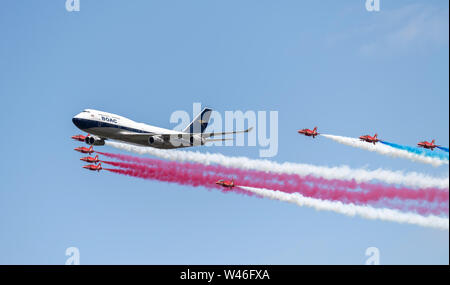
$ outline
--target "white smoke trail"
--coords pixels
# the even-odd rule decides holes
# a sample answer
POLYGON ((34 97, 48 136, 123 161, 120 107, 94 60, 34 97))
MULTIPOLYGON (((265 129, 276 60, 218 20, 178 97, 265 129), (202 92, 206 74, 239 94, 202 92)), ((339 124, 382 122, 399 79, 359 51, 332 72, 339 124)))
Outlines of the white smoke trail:
POLYGON ((436 167, 445 164, 449 164, 448 160, 442 160, 438 158, 434 157, 429 157, 409 152, 405 150, 397 149, 384 144, 378 143, 374 144, 361 141, 359 139, 347 137, 331 135, 327 134, 321 134, 321 136, 331 139, 339 143, 355 147, 393 157, 407 158, 413 161, 423 163, 430 164, 436 167))
POLYGON ((333 167, 315 166, 315 165, 291 163, 287 162, 283 163, 278 163, 273 161, 250 159, 246 157, 228 157, 221 154, 202 153, 194 151, 168 150, 163 150, 150 147, 143 147, 117 142, 106 141, 107 145, 123 150, 140 154, 149 154, 164 159, 182 162, 186 161, 204 164, 204 165, 217 164, 224 166, 248 170, 254 170, 278 173, 295 174, 303 176, 310 175, 317 177, 328 179, 353 180, 360 182, 367 182, 375 180, 391 184, 398 184, 416 188, 422 188, 435 187, 445 189, 449 189, 449 178, 436 178, 415 172, 405 173, 401 171, 393 171, 381 169, 373 170, 357 169, 353 169, 347 166, 333 167))
POLYGON ((237 186, 240 188, 267 198, 293 203, 302 206, 310 207, 320 211, 321 210, 332 211, 349 216, 360 216, 367 219, 375 219, 394 222, 412 224, 426 227, 430 227, 445 230, 449 230, 449 220, 450 219, 436 216, 423 216, 413 213, 405 213, 395 210, 383 208, 379 209, 368 206, 361 206, 353 204, 347 204, 337 201, 330 201, 306 197, 305 197, 298 193, 291 194, 275 190, 266 189, 243 186, 237 186))

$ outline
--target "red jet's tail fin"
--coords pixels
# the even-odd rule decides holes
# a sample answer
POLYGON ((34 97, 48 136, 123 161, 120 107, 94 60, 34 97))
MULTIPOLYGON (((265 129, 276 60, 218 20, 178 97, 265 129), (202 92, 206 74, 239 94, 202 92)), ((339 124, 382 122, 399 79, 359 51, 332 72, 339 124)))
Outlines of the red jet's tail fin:
POLYGON ((377 133, 375 133, 374 138, 377 138, 377 133))
POLYGON ((435 143, 435 139, 433 139, 431 143, 434 144, 435 143))
POLYGON ((315 131, 313 132, 317 131, 317 127, 314 127, 313 131, 315 131))

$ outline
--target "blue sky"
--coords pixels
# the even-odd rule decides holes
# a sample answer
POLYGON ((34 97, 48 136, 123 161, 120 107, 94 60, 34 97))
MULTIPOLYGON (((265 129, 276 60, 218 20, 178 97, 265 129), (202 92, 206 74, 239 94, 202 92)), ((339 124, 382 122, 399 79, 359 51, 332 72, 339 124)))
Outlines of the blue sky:
MULTIPOLYGON (((3 131, 1 143, 0 238, 0 264, 64 264, 66 247, 79 247, 81 264, 364 264, 366 247, 379 247, 381 264, 449 264, 449 232, 415 226, 353 218, 329 212, 321 212, 280 202, 132 178, 106 173, 89 173, 81 168, 80 155, 71 149, 79 145, 69 137, 79 132, 70 119, 84 108, 100 109, 154 125, 170 128, 169 115, 176 110, 192 111, 192 103, 200 102, 222 113, 228 110, 279 111, 279 150, 273 160, 333 166, 344 165, 420 172, 435 176, 448 176, 448 165, 438 168, 355 149, 321 138, 313 140, 296 134, 298 129, 317 125, 321 132, 349 136, 378 132, 380 137, 393 142, 412 145, 421 140, 436 139, 439 144, 449 146, 449 79, 448 1, 381 1, 381 12, 368 13, 363 1, 186 1, 81 1, 80 12, 66 12, 65 1, 3 1, 0 13, 0 95, 1 100, 0 125, 3 131)), ((258 147, 214 147, 197 150, 258 158, 258 147)), ((104 151, 117 151, 104 146, 104 151)))

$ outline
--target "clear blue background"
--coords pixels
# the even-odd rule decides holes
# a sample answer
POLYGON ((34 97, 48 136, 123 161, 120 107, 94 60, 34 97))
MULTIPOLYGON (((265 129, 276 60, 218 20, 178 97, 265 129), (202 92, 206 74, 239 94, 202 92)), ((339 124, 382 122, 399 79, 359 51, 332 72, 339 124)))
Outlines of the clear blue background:
MULTIPOLYGON (((95 108, 123 115, 140 122, 170 128, 169 115, 176 110, 192 111, 192 103, 200 102, 222 113, 227 110, 279 111, 279 152, 273 160, 332 166, 344 165, 420 172, 440 177, 448 176, 448 165, 438 168, 401 159, 387 157, 342 145, 323 138, 313 140, 296 134, 298 129, 317 125, 322 132, 350 136, 377 132, 382 139, 412 146, 420 140, 436 139, 439 144, 449 146, 449 79, 448 1, 381 1, 381 12, 366 12, 364 1, 95 1, 81 0, 81 11, 68 13, 64 1, 9 1, 0 3, 0 126, 2 130, 0 176, 0 264, 64 264, 66 247, 79 247, 82 264, 364 264, 366 247, 379 247, 382 264, 449 264, 449 232, 409 225, 347 217, 333 212, 320 212, 286 203, 132 178, 105 172, 91 173, 81 169, 80 154, 71 150, 80 144, 69 138, 80 131, 70 122, 73 116, 85 108, 95 108)), ((258 158, 258 147, 210 147, 197 150, 258 158)), ((104 146, 103 151, 116 151, 104 146)))

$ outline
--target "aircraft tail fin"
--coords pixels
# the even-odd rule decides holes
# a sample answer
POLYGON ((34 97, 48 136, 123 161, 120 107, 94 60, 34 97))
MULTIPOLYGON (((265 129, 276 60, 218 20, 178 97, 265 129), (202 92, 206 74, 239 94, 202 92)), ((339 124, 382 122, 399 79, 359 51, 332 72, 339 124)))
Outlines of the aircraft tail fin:
POLYGON ((203 133, 207 127, 208 125, 212 109, 206 108, 204 108, 194 119, 183 131, 183 132, 188 133, 203 133))
POLYGON ((431 142, 433 145, 435 143, 435 139, 434 138, 431 142))
POLYGON ((314 127, 313 131, 317 131, 317 127, 314 127))
POLYGON ((377 133, 375 133, 374 138, 377 138, 377 133))

